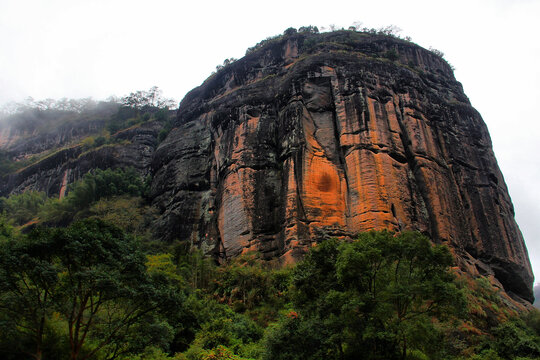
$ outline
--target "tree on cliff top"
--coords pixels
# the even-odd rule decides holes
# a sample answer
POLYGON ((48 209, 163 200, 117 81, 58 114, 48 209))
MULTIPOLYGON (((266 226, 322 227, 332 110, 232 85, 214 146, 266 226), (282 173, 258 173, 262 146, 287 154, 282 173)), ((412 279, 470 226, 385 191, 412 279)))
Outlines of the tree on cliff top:
POLYGON ((162 97, 162 91, 156 86, 152 86, 148 91, 141 90, 133 92, 126 96, 121 99, 121 103, 125 106, 131 107, 140 110, 155 108, 165 108, 174 107, 175 103, 173 99, 162 97))

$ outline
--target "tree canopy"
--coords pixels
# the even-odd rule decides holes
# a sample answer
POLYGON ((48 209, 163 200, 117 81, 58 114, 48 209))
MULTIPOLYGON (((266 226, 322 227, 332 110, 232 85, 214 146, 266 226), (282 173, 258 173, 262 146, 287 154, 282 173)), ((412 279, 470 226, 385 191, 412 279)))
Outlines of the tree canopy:
POLYGON ((174 107, 175 103, 173 99, 165 98, 162 95, 162 91, 156 86, 152 86, 148 91, 142 90, 137 91, 129 94, 129 95, 122 98, 121 101, 123 105, 135 108, 141 110, 145 108, 159 108, 174 107))
POLYGON ((473 279, 452 268, 452 256, 446 246, 436 245, 419 233, 370 232, 362 234, 355 241, 325 240, 320 242, 293 268, 277 268, 273 262, 263 262, 257 254, 245 254, 218 267, 201 252, 183 243, 142 248, 139 242, 119 228, 97 218, 77 221, 66 227, 36 227, 29 232, 17 231, 0 216, 0 358, 8 360, 31 359, 145 360, 282 359, 362 359, 531 360, 540 357, 540 312, 532 312, 518 319, 497 295, 497 291, 486 278, 473 279))
POLYGON ((146 258, 137 243, 117 228, 100 220, 91 219, 73 223, 70 227, 53 229, 37 228, 27 237, 17 241, 13 240, 0 244, 0 284, 3 289, 0 301, 0 312, 1 324, 12 344, 29 353, 29 343, 33 343, 31 354, 35 359, 41 359, 43 352, 43 341, 54 316, 60 316, 67 328, 63 330, 68 339, 70 359, 88 359, 100 352, 106 353, 109 359, 131 350, 126 344, 144 347, 144 339, 151 342, 151 336, 145 330, 159 323, 156 317, 160 310, 180 306, 179 295, 167 278, 159 274, 149 274, 146 269, 146 258), (128 342, 136 336, 139 341, 128 342))
POLYGON ((410 349, 421 351, 433 356, 437 348, 429 345, 435 341, 437 332, 430 320, 432 316, 444 316, 459 310, 463 303, 463 298, 453 282, 453 276, 449 270, 452 258, 447 248, 442 246, 432 246, 429 240, 420 234, 407 232, 398 234, 384 231, 364 233, 354 242, 325 241, 310 251, 305 260, 298 265, 293 274, 294 289, 293 300, 294 310, 274 330, 268 339, 268 359, 356 359, 360 353, 367 359, 405 359, 410 349))

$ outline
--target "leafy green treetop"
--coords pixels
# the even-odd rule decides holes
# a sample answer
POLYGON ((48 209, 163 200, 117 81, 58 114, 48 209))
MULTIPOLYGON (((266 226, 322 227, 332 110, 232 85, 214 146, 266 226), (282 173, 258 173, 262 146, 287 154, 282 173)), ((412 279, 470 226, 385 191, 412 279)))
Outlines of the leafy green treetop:
POLYGON ((152 86, 148 91, 141 90, 134 92, 130 93, 129 95, 122 98, 121 101, 123 105, 141 110, 149 108, 171 108, 175 106, 174 100, 169 98, 164 98, 162 95, 162 91, 156 86, 152 86))
POLYGON ((158 273, 148 274, 146 267, 146 258, 135 241, 126 235, 119 229, 100 220, 79 221, 66 228, 48 229, 38 228, 21 241, 8 241, 0 245, 0 285, 3 290, 0 299, 0 324, 12 341, 12 346, 18 346, 21 351, 28 352, 28 343, 33 343, 32 357, 42 359, 45 331, 54 313, 59 314, 66 330, 70 359, 90 359, 99 354, 106 354, 108 359, 113 359, 122 354, 133 350, 133 346, 144 347, 145 342, 154 342, 152 334, 166 332, 166 329, 157 330, 156 316, 160 310, 180 308, 179 296, 168 278, 158 273))
POLYGON ((303 262, 298 265, 293 274, 294 294, 294 316, 287 316, 267 337, 267 359, 357 359, 361 354, 363 359, 405 359, 410 350, 417 350, 436 358, 439 347, 437 333, 431 320, 433 316, 443 317, 462 309, 463 298, 453 282, 453 276, 449 269, 453 259, 446 247, 432 245, 428 239, 420 234, 407 232, 398 234, 384 231, 364 233, 354 242, 325 241, 310 251, 303 262))

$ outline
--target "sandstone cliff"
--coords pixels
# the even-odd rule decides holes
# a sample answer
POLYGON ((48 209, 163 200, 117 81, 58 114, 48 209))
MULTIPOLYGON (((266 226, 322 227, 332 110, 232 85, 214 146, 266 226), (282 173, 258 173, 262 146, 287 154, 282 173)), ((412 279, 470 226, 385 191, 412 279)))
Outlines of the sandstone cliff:
POLYGON ((161 213, 157 226, 163 238, 184 240, 222 257, 231 257, 250 251, 257 251, 267 258, 279 258, 286 262, 298 258, 315 242, 330 236, 350 236, 369 229, 419 230, 453 249, 463 270, 489 276, 511 295, 532 301, 532 273, 521 233, 514 219, 513 207, 507 189, 493 153, 488 131, 478 112, 472 107, 448 64, 437 55, 411 43, 389 37, 344 31, 324 34, 295 34, 270 41, 212 76, 185 97, 178 112, 176 127, 154 153, 152 165, 153 176, 152 196, 161 213))

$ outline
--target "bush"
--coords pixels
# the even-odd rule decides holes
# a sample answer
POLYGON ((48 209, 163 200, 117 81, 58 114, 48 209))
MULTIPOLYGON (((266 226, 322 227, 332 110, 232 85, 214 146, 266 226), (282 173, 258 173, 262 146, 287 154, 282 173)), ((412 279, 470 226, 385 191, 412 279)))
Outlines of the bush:
POLYGON ((40 218, 46 222, 61 224, 67 224, 75 217, 81 217, 88 216, 88 210, 91 204, 103 198, 108 198, 125 195, 134 196, 142 196, 146 191, 146 185, 136 171, 132 168, 125 169, 105 169, 107 170, 96 169, 84 175, 83 179, 72 184, 68 188, 68 192, 65 198, 61 200, 49 199, 45 205, 41 208, 39 214, 40 218), (86 212, 82 215, 80 212, 86 212))
POLYGON ((166 129, 161 129, 158 135, 158 143, 161 143, 167 136, 168 135, 170 130, 166 129))
POLYGON ((228 307, 223 305, 219 305, 212 301, 204 301, 198 300, 193 310, 200 322, 200 328, 198 329, 194 340, 185 354, 188 359, 201 359, 203 355, 207 354, 220 346, 224 346, 240 356, 251 356, 260 352, 260 348, 256 344, 261 339, 263 332, 260 327, 245 315, 235 313, 228 307), (203 305, 204 309, 199 308, 203 305))
POLYGON ((399 56, 395 49, 391 49, 387 51, 386 51, 383 56, 388 59, 392 61, 396 61, 399 57, 399 56))
POLYGON ((255 319, 263 326, 277 318, 278 310, 283 307, 288 300, 287 295, 291 277, 291 270, 286 268, 277 270, 271 268, 261 260, 257 260, 255 254, 251 254, 232 259, 229 263, 218 268, 210 291, 221 303, 226 303, 238 312, 245 312, 255 319))
POLYGON ((493 346, 499 355, 506 359, 512 359, 515 357, 529 357, 537 359, 540 358, 540 339, 521 319, 513 319, 499 325, 492 330, 492 334, 495 336, 493 346))
POLYGON ((103 198, 98 201, 91 204, 86 215, 92 218, 98 218, 113 223, 128 233, 139 236, 146 235, 149 237, 149 231, 152 221, 156 215, 156 210, 149 206, 144 205, 141 198, 127 195, 103 198))
POLYGON ((0 213, 4 213, 6 217, 16 225, 22 225, 37 217, 40 210, 47 200, 47 196, 44 192, 28 191, 23 193, 0 198, 0 213))
POLYGON ((0 174, 2 174, 2 176, 6 175, 15 171, 19 168, 17 162, 13 161, 9 154, 5 151, 4 150, 0 150, 0 174))

